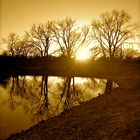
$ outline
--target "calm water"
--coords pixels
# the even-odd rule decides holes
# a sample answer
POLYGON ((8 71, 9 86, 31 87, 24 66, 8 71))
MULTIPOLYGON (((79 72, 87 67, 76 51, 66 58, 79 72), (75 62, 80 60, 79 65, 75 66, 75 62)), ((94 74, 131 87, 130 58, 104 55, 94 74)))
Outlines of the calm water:
POLYGON ((53 116, 57 115, 66 109, 70 108, 95 97, 100 93, 102 94, 104 92, 106 80, 97 79, 77 78, 72 79, 70 85, 70 86, 69 90, 66 83, 68 82, 66 78, 50 77, 48 79, 48 89, 46 89, 46 86, 45 77, 41 76, 36 77, 30 76, 19 76, 17 77, 11 77, 10 79, 6 80, 4 84, 0 86, 0 139, 5 138, 12 134, 19 132, 28 128, 42 120, 45 120, 53 116), (46 104, 45 96, 47 90, 48 90, 47 103, 47 107, 46 104), (74 83, 75 86, 73 86, 73 81, 74 83))

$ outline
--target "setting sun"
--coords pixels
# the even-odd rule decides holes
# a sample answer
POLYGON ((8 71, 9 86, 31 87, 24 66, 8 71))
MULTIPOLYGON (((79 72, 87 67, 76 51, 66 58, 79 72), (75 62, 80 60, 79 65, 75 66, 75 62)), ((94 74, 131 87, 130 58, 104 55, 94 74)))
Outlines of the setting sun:
POLYGON ((88 49, 86 48, 82 48, 84 49, 80 49, 76 54, 76 59, 79 60, 85 60, 90 58, 90 53, 88 49))

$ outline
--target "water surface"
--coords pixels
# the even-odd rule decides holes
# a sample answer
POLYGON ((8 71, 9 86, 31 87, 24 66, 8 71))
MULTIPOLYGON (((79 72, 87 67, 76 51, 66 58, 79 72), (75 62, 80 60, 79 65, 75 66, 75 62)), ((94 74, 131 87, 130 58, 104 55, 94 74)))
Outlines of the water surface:
POLYGON ((102 79, 98 79, 92 78, 93 79, 85 78, 74 78, 74 88, 73 85, 73 80, 71 80, 70 88, 69 93, 70 91, 70 95, 67 94, 68 89, 67 91, 66 89, 64 93, 65 82, 66 84, 66 78, 58 77, 49 77, 48 79, 48 83, 47 83, 43 80, 46 79, 42 76, 35 77, 33 76, 19 76, 15 77, 12 77, 6 81, 3 85, 0 86, 0 138, 5 138, 12 134, 19 132, 28 128, 34 125, 40 121, 42 120, 46 120, 51 117, 57 115, 66 109, 72 108, 73 106, 80 105, 80 103, 84 102, 95 97, 100 93, 102 94, 104 92, 106 80, 102 79), (46 84, 48 85, 48 99, 47 97, 48 106, 45 106, 46 100, 45 102, 46 84))

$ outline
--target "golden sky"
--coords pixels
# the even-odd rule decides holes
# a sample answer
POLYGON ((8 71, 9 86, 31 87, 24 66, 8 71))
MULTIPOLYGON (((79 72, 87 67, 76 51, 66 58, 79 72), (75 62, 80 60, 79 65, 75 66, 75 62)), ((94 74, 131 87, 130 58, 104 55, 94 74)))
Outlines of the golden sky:
POLYGON ((24 33, 25 30, 28 31, 33 23, 37 23, 46 22, 47 20, 64 18, 67 17, 71 17, 77 20, 79 24, 80 22, 81 24, 86 23, 90 23, 90 22, 93 18, 97 18, 100 14, 102 12, 111 11, 112 9, 125 10, 132 16, 135 21, 140 21, 140 0, 0 0, 0 36, 2 37, 6 37, 9 33, 14 32, 20 34, 24 33))

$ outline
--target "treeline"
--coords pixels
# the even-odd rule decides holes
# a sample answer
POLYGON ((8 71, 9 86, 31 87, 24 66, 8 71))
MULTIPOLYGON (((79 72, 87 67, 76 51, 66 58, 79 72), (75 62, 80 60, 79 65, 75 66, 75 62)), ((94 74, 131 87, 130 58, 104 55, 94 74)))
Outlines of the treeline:
MULTIPOLYGON (((69 58, 65 56, 53 56, 51 55, 47 57, 33 56, 28 57, 22 56, 14 56, 0 55, 0 63, 1 69, 11 67, 16 67, 21 66, 25 67, 26 66, 30 67, 34 66, 35 67, 39 67, 39 65, 45 66, 46 64, 51 65, 51 64, 64 63, 62 64, 67 65, 67 63, 82 63, 80 64, 85 63, 91 63, 89 64, 96 62, 98 63, 103 62, 103 63, 106 62, 110 62, 110 59, 109 58, 99 57, 98 59, 94 60, 92 60, 92 58, 82 62, 82 61, 77 60, 73 58, 69 58)), ((117 62, 122 63, 138 63, 136 64, 140 63, 140 57, 135 57, 129 58, 130 57, 123 59, 124 60, 117 58, 113 59, 112 62, 117 63, 117 62)))
POLYGON ((62 56, 65 58, 75 58, 79 50, 83 48, 87 48, 87 50, 90 45, 90 53, 92 60, 96 60, 100 58, 106 60, 104 59, 117 60, 115 59, 121 60, 132 61, 133 58, 139 56, 139 51, 134 48, 134 42, 131 40, 136 37, 136 33, 138 26, 134 23, 131 22, 131 18, 129 14, 122 10, 122 11, 114 10, 111 12, 102 13, 99 20, 93 20, 90 25, 84 25, 83 27, 79 27, 76 25, 76 21, 71 18, 66 18, 62 20, 55 20, 40 24, 36 24, 32 25, 31 29, 27 32, 21 37, 14 33, 10 33, 8 37, 2 39, 4 45, 5 43, 5 48, 1 48, 2 50, 2 55, 10 56, 25 57, 34 57, 35 60, 38 57, 62 56))
POLYGON ((53 72, 57 71, 59 74, 59 71, 64 71, 62 70, 66 68, 64 67, 68 67, 68 65, 72 65, 73 62, 74 64, 74 60, 72 59, 68 59, 64 57, 56 57, 52 56, 46 57, 42 57, 38 56, 34 57, 28 57, 28 58, 24 56, 0 56, 0 75, 24 75, 28 74, 40 75, 46 75, 43 73, 48 73, 49 75, 49 71, 52 72, 52 76, 53 74, 53 72))
POLYGON ((0 58, 0 64, 4 65, 8 65, 5 63, 11 63, 9 62, 19 64, 21 64, 19 65, 30 62, 30 64, 38 65, 36 64, 39 63, 40 63, 40 66, 42 61, 42 65, 43 64, 47 62, 48 63, 57 62, 55 63, 63 61, 64 63, 65 61, 68 62, 74 61, 75 60, 71 58, 71 59, 64 56, 58 56, 60 57, 54 56, 43 57, 37 56, 26 57, 24 56, 7 56, 1 55, 0 58))

